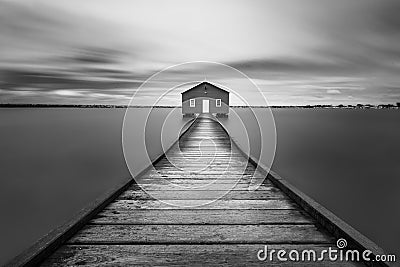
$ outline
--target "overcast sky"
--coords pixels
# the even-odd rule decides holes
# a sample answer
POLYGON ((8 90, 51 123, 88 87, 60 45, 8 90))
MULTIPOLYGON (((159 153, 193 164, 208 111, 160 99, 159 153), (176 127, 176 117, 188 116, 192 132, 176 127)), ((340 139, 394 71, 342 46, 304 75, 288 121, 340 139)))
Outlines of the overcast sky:
MULTIPOLYGON (((386 103, 400 102, 400 0, 278 0, 274 1, 260 0, 227 1, 209 0, 196 1, 108 0, 38 0, 0 0, 0 103, 94 103, 127 104, 137 88, 154 73, 166 67, 188 61, 210 61, 223 63, 238 69, 250 77, 259 87, 270 104, 275 105, 386 103)), ((204 70, 192 68, 186 71, 181 68, 170 77, 168 83, 158 83, 138 96, 142 104, 149 104, 172 86, 175 78, 190 77, 193 81, 204 80, 204 70)), ((235 78, 215 72, 206 79, 224 85, 235 78)), ((244 86, 236 92, 251 99, 251 105, 265 104, 257 97, 250 97, 254 92, 244 86)), ((175 105, 180 104, 180 95, 177 91, 163 100, 162 104, 175 105)))

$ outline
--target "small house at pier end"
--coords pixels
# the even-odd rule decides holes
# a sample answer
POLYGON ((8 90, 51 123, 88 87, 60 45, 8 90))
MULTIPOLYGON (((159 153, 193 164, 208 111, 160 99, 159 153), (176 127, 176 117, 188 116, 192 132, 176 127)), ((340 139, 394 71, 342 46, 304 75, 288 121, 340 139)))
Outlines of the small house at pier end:
POLYGON ((183 115, 190 116, 190 115, 206 113, 216 114, 218 116, 226 116, 229 112, 229 92, 212 84, 208 82, 203 82, 181 93, 182 95, 182 111, 183 115))

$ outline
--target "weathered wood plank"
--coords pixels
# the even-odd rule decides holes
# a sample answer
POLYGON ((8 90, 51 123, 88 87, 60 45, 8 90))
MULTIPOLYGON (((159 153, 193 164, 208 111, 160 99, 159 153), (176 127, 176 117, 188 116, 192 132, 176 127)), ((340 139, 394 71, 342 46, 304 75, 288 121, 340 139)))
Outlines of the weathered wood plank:
POLYGON ((238 177, 249 175, 247 176, 253 175, 257 175, 257 177, 261 177, 265 178, 266 177, 262 173, 255 170, 247 169, 242 173, 238 173, 237 171, 227 170, 226 169, 223 173, 219 170, 207 170, 207 172, 189 171, 180 171, 176 169, 169 169, 169 170, 161 168, 157 168, 158 167, 156 166, 151 170, 140 178, 146 177, 150 175, 163 175, 167 177, 167 176, 174 175, 192 175, 203 176, 212 175, 220 177, 231 176, 235 177, 240 176, 238 177))
MULTIPOLYGON (((341 261, 329 261, 327 257, 322 261, 279 261, 277 257, 273 257, 273 261, 260 261, 257 257, 257 252, 265 248, 263 244, 255 245, 98 245, 94 246, 86 245, 69 245, 65 246, 49 258, 42 266, 46 267, 53 266, 76 266, 80 265, 91 266, 196 266, 307 266, 311 267, 328 266, 360 266, 356 263, 341 261)), ((293 245, 269 244, 268 249, 277 251, 283 249, 289 251, 296 249, 301 252, 304 251, 315 250, 319 256, 322 251, 328 249, 329 245, 322 244, 298 245, 293 245)), ((308 259, 306 253, 304 258, 308 259)))
POLYGON ((247 166, 247 162, 230 160, 222 160, 206 161, 200 162, 202 161, 196 161, 190 162, 187 160, 183 160, 181 161, 176 161, 172 163, 168 161, 159 162, 156 166, 160 168, 174 168, 176 167, 172 164, 181 163, 187 163, 187 165, 185 165, 185 169, 193 164, 194 165, 203 164, 203 166, 205 162, 213 162, 213 165, 223 165, 227 165, 231 162, 230 167, 233 171, 237 171, 243 169, 244 166, 247 170, 255 170, 254 166, 248 165, 247 166))
POLYGON ((200 149, 207 148, 212 148, 216 150, 223 149, 230 149, 231 144, 232 143, 223 141, 207 142, 190 141, 186 141, 179 146, 182 147, 192 147, 202 150, 200 149))
POLYGON ((236 179, 236 178, 246 176, 256 176, 260 178, 266 178, 266 176, 253 169, 247 168, 243 165, 239 168, 237 167, 235 168, 231 166, 217 165, 210 166, 207 164, 199 165, 195 164, 191 164, 183 168, 184 164, 178 164, 172 167, 155 166, 153 170, 140 178, 147 178, 153 176, 158 176, 171 177, 175 175, 183 176, 183 178, 189 177, 197 177, 199 178, 204 177, 204 178, 212 176, 217 177, 228 177, 230 176, 236 179))
POLYGON ((225 179, 229 180, 246 179, 253 179, 251 178, 260 179, 264 179, 266 183, 268 181, 264 175, 256 173, 252 174, 251 173, 247 173, 242 175, 236 174, 213 174, 207 173, 203 174, 191 173, 169 172, 168 175, 164 173, 159 173, 155 171, 154 172, 148 173, 137 180, 152 178, 175 179, 213 179, 217 178, 221 180, 225 179))
POLYGON ((205 186, 211 183, 220 184, 231 185, 233 186, 237 184, 240 185, 248 185, 251 183, 249 182, 257 183, 261 183, 265 180, 263 179, 239 179, 241 178, 235 179, 220 179, 216 178, 212 179, 185 179, 180 178, 174 179, 154 178, 150 178, 152 179, 140 179, 138 182, 139 185, 153 184, 162 185, 168 185, 172 184, 186 186, 194 186, 198 187, 201 186, 205 186))
MULTIPOLYGON (((120 195, 118 199, 133 200, 143 199, 141 200, 150 199, 169 200, 178 199, 215 199, 215 197, 220 197, 222 192, 214 190, 182 190, 166 191, 162 190, 158 191, 152 191, 147 193, 142 190, 128 190, 120 195)), ((228 200, 233 199, 245 200, 246 199, 277 199, 288 198, 282 192, 273 187, 270 187, 270 190, 262 190, 250 192, 246 190, 223 192, 224 196, 220 199, 228 200)))
POLYGON ((225 244, 233 243, 240 244, 251 244, 274 243, 288 244, 307 243, 334 243, 334 239, 314 226, 309 224, 305 225, 87 225, 66 243, 71 244, 141 244, 145 243, 150 244, 216 244, 220 243, 225 244))
POLYGON ((223 157, 204 157, 200 156, 202 157, 192 158, 179 158, 181 159, 175 158, 176 159, 169 158, 165 158, 161 160, 156 164, 159 166, 171 166, 171 164, 184 163, 188 165, 189 166, 192 164, 202 164, 206 163, 221 164, 227 165, 228 164, 233 164, 237 165, 237 169, 239 167, 245 166, 248 164, 243 158, 229 157, 221 158, 223 157))
MULTIPOLYGON (((248 190, 247 186, 251 186, 253 181, 259 182, 262 181, 258 190, 270 190, 273 188, 277 189, 267 180, 246 178, 245 183, 236 184, 238 185, 232 189, 237 190, 248 190)), ((130 186, 128 190, 134 190, 147 189, 146 186, 148 185, 152 185, 152 183, 145 182, 152 180, 144 179, 138 179, 137 183, 136 183, 131 186, 130 186), (143 183, 140 181, 144 181, 143 183)), ((224 189, 225 189, 226 184, 231 185, 233 181, 239 181, 236 179, 221 179, 219 180, 214 182, 216 189, 213 190, 218 190, 217 186, 224 186, 223 190, 224 189)), ((201 181, 204 179, 198 179, 192 178, 194 179, 186 178, 175 178, 184 182, 184 181, 189 179, 188 184, 192 179, 194 184, 197 181, 201 181)), ((174 180, 174 178, 168 179, 164 179, 164 177, 162 178, 154 178, 157 179, 162 179, 166 180, 165 185, 169 184, 170 184, 169 180, 174 180)), ((161 188, 158 190, 168 189, 167 187, 163 188, 164 184, 159 184, 157 185, 161 188)), ((214 180, 209 180, 212 181, 214 180)))
POLYGON ((214 183, 206 185, 202 184, 198 184, 187 182, 186 185, 183 181, 179 184, 169 184, 166 182, 165 184, 145 183, 140 183, 139 185, 143 190, 147 191, 154 190, 158 191, 163 190, 217 190, 221 191, 252 190, 269 190, 262 183, 259 187, 258 185, 243 183, 214 183))
POLYGON ((185 207, 193 209, 294 209, 299 208, 290 199, 279 199, 257 200, 218 200, 214 201, 206 200, 185 200, 179 199, 177 200, 170 200, 166 203, 158 200, 117 200, 110 204, 106 209, 121 210, 131 210, 133 214, 135 209, 181 209, 185 207))
POLYGON ((213 151, 228 152, 228 153, 232 151, 233 150, 229 147, 225 147, 221 146, 217 147, 213 146, 201 146, 201 148, 197 145, 182 145, 178 148, 182 151, 188 150, 195 151, 209 151, 207 152, 213 151))
POLYGON ((307 215, 297 210, 135 210, 134 213, 124 210, 114 210, 106 209, 95 217, 90 223, 95 224, 228 224, 245 224, 249 225, 260 224, 312 224, 313 220, 307 215))
POLYGON ((239 175, 249 173, 253 173, 259 171, 255 167, 246 165, 242 163, 236 164, 233 162, 229 164, 229 162, 225 163, 226 162, 216 162, 214 163, 209 161, 199 162, 192 162, 194 163, 187 162, 186 165, 184 161, 182 162, 175 162, 169 164, 163 163, 159 165, 155 165, 153 169, 159 172, 171 172, 188 173, 205 174, 214 172, 218 171, 220 175, 224 175, 228 174, 239 175), (201 173, 199 169, 194 171, 190 167, 203 167, 201 173))
MULTIPOLYGON (((187 141, 198 142, 202 142, 204 139, 204 135, 202 135, 194 133, 193 135, 183 138, 180 139, 179 143, 182 143, 187 141)), ((226 136, 221 135, 217 136, 216 135, 212 137, 213 142, 214 141, 225 141, 227 140, 226 136)))
POLYGON ((243 162, 243 158, 239 156, 235 156, 219 154, 211 154, 203 155, 199 154, 183 155, 175 155, 168 156, 168 160, 174 162, 184 161, 182 162, 189 161, 189 160, 198 161, 203 160, 201 161, 217 160, 221 161, 223 160, 227 161, 231 159, 236 160, 242 160, 243 162))

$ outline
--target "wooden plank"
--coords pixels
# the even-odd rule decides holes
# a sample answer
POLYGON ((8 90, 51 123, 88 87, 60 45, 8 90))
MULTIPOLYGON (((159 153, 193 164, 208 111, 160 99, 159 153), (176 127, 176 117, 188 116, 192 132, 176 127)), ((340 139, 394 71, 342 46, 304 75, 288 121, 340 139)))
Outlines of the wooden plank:
POLYGON ((164 184, 146 183, 142 183, 139 185, 143 190, 148 191, 154 190, 158 191, 163 190, 213 190, 226 191, 247 190, 269 190, 264 185, 260 185, 260 186, 252 184, 240 183, 235 184, 229 183, 214 183, 207 185, 201 184, 197 185, 193 183, 186 183, 182 183, 178 185, 176 184, 164 184))
POLYGON ((219 184, 236 185, 241 185, 248 186, 252 182, 258 182, 262 183, 265 179, 250 179, 252 178, 242 179, 239 178, 235 179, 220 179, 216 178, 210 179, 197 179, 179 178, 175 179, 171 178, 167 179, 161 178, 153 178, 149 179, 142 179, 138 181, 138 185, 154 184, 163 185, 167 185, 172 184, 184 186, 205 186, 211 183, 215 184, 219 184))
MULTIPOLYGON (((146 190, 146 191, 151 189, 147 186, 153 186, 156 188, 160 188, 158 189, 153 189, 154 190, 168 190, 168 187, 162 184, 158 184, 146 183, 147 182, 140 183, 140 181, 138 181, 138 183, 133 184, 127 189, 130 190, 146 190)), ((280 191, 276 187, 271 184, 268 180, 263 180, 263 182, 256 191, 268 190, 267 191, 275 190, 276 191, 280 191)), ((223 189, 228 188, 225 186, 229 186, 232 185, 232 180, 222 179, 219 181, 212 184, 214 184, 216 189, 213 190, 221 190, 217 188, 220 186, 223 186, 222 190, 223 189)), ((240 190, 249 191, 249 186, 251 186, 251 179, 247 179, 245 180, 249 183, 248 184, 242 183, 236 185, 233 189, 234 190, 240 190)), ((190 181, 192 179, 186 179, 180 178, 178 179, 184 180, 188 180, 190 181)), ((203 180, 201 179, 193 179, 194 183, 197 180, 203 180)), ((164 179, 168 182, 170 180, 168 179, 164 179)), ((260 181, 259 179, 255 179, 256 181, 260 181)), ((196 189, 199 190, 205 190, 203 189, 196 189)), ((208 188, 209 191, 212 188, 208 188)), ((255 190, 253 189, 253 187, 251 191, 255 190)), ((146 180, 148 179, 144 179, 142 180, 146 180)), ((170 183, 165 183, 168 184, 170 183)))
POLYGON ((256 175, 260 177, 266 178, 266 176, 251 167, 246 167, 246 165, 241 165, 235 168, 233 165, 217 165, 211 166, 207 163, 199 164, 188 164, 180 163, 173 166, 155 166, 150 172, 143 176, 144 177, 146 176, 157 175, 157 174, 166 176, 181 175, 189 176, 187 175, 206 176, 213 175, 218 177, 233 176, 233 177, 251 175, 256 175))
POLYGON ((248 179, 246 180, 253 179, 262 179, 266 182, 271 183, 266 179, 265 175, 264 175, 257 173, 246 173, 242 175, 238 174, 228 174, 198 173, 189 173, 173 172, 169 172, 168 175, 164 173, 160 173, 156 171, 150 173, 148 173, 137 180, 146 179, 158 178, 169 179, 212 179, 218 178, 219 180, 228 179, 226 180, 248 179))
POLYGON ((137 200, 142 199, 142 200, 155 198, 160 200, 187 199, 215 199, 215 197, 220 197, 221 193, 225 193, 222 199, 226 200, 235 199, 243 200, 246 199, 277 199, 288 198, 280 191, 273 187, 270 187, 270 190, 262 190, 249 192, 248 190, 240 190, 234 191, 222 192, 215 190, 175 190, 167 191, 163 190, 157 191, 152 191, 147 193, 142 190, 127 190, 120 195, 117 199, 133 200, 137 200))
MULTIPOLYGON (((171 148, 170 154, 168 155, 174 156, 172 155, 179 156, 186 155, 190 155, 192 154, 197 155, 200 153, 199 149, 195 149, 191 150, 181 151, 181 147, 176 146, 176 147, 171 148)), ((239 149, 230 148, 232 149, 228 149, 225 151, 213 151, 207 152, 209 153, 204 152, 204 155, 210 154, 211 155, 227 155, 238 156, 236 157, 242 156, 238 150, 239 149)))
POLYGON ((279 199, 257 200, 218 200, 214 201, 206 200, 185 200, 179 199, 177 200, 170 200, 166 203, 158 200, 117 200, 110 204, 106 209, 123 210, 131 210, 134 214, 134 210, 139 209, 181 209, 185 207, 192 209, 265 209, 294 209, 299 208, 290 199, 279 199))
POLYGON ((222 152, 225 153, 237 153, 238 151, 233 147, 226 145, 217 145, 219 146, 212 145, 208 146, 202 145, 201 146, 197 145, 183 144, 184 145, 180 145, 179 148, 182 151, 186 151, 184 150, 190 149, 194 152, 198 151, 202 151, 212 153, 222 152))
POLYGON ((286 244, 325 243, 333 243, 334 239, 314 226, 308 224, 306 225, 87 225, 76 235, 66 242, 69 244, 227 244, 231 243, 240 244, 251 244, 274 243, 286 244))
POLYGON ((187 172, 180 171, 176 169, 174 170, 169 169, 169 170, 164 169, 155 167, 155 168, 139 178, 141 178, 154 174, 158 174, 166 176, 175 175, 206 175, 212 175, 221 177, 228 176, 232 176, 236 177, 239 176, 252 175, 256 175, 259 177, 265 177, 267 176, 263 175, 257 171, 253 170, 246 170, 242 173, 238 173, 237 171, 228 170, 221 173, 221 171, 215 170, 207 170, 207 172, 185 171, 187 172))
POLYGON ((231 148, 230 147, 232 143, 231 142, 228 138, 223 139, 205 138, 206 139, 198 140, 189 140, 191 139, 184 140, 180 140, 179 145, 180 146, 182 145, 187 146, 191 146, 204 147, 202 146, 209 147, 215 147, 217 148, 222 146, 231 148))
POLYGON ((220 165, 226 165, 230 163, 232 164, 231 168, 235 168, 235 164, 236 166, 237 164, 236 169, 242 169, 243 167, 244 166, 248 168, 253 170, 254 166, 248 165, 246 161, 241 160, 229 159, 220 159, 214 158, 216 159, 207 159, 203 160, 201 159, 190 161, 187 159, 178 160, 172 161, 172 162, 165 159, 160 162, 157 166, 165 168, 169 167, 174 168, 174 164, 178 163, 182 163, 185 164, 185 168, 193 164, 203 164, 206 162, 212 162, 213 164, 220 165))
POLYGON ((106 209, 95 217, 90 223, 93 224, 227 224, 245 224, 249 225, 262 224, 314 224, 308 215, 297 210, 135 210, 133 213, 129 210, 116 210, 106 209))
MULTIPOLYGON (((339 265, 345 267, 361 265, 353 262, 340 261, 329 261, 326 256, 323 261, 279 261, 277 257, 273 257, 273 261, 260 261, 257 257, 258 251, 264 249, 264 244, 258 244, 256 245, 98 245, 94 246, 88 245, 67 245, 58 251, 42 264, 43 267, 72 266, 84 265, 89 267, 93 266, 307 266, 312 267, 337 266, 339 265)), ((303 251, 315 250, 319 256, 323 250, 327 250, 330 246, 325 244, 293 245, 269 244, 268 249, 277 251, 283 249, 288 252, 295 249, 302 252, 303 251)))
POLYGON ((207 160, 213 159, 218 160, 222 159, 227 160, 232 159, 236 159, 243 158, 239 156, 234 154, 218 153, 219 152, 212 153, 214 152, 208 152, 200 151, 198 152, 190 153, 190 154, 186 152, 170 154, 168 155, 168 159, 174 161, 180 160, 184 161, 191 160, 198 160, 202 159, 207 160))
MULTIPOLYGON (((243 172, 247 167, 247 163, 240 161, 231 160, 205 160, 191 161, 187 160, 168 162, 160 162, 160 164, 157 164, 157 169, 161 168, 167 170, 171 169, 174 170, 180 168, 182 172, 189 170, 193 167, 198 168, 217 169, 233 171, 237 171, 239 173, 243 172)), ((252 167, 247 168, 252 169, 252 167)))
POLYGON ((181 151, 190 150, 188 149, 195 151, 206 151, 208 152, 213 151, 230 152, 232 148, 228 147, 222 146, 215 147, 217 146, 206 146, 192 145, 188 145, 184 144, 186 145, 180 145, 179 147, 181 151))
MULTIPOLYGON (((205 161, 191 162, 187 161, 187 163, 183 162, 166 163, 165 162, 161 163, 154 168, 158 170, 162 169, 166 171, 170 170, 175 171, 181 171, 182 173, 192 171, 194 167, 196 172, 201 170, 204 174, 208 171, 216 170, 221 171, 221 174, 228 172, 234 172, 239 174, 244 172, 246 170, 247 164, 240 162, 236 162, 227 160, 227 161, 218 162, 216 161, 205 161)), ((253 167, 248 167, 247 170, 253 170, 253 167)))
POLYGON ((157 165, 162 166, 166 164, 169 165, 179 163, 185 163, 189 165, 190 167, 190 164, 197 164, 201 163, 202 164, 205 162, 211 162, 217 164, 221 164, 234 163, 239 165, 240 166, 245 165, 245 167, 248 163, 243 158, 235 157, 237 158, 231 157, 224 157, 226 158, 218 157, 206 157, 200 156, 202 157, 192 158, 177 158, 173 159, 172 157, 167 159, 167 158, 162 159, 157 165))
POLYGON ((162 178, 153 178, 149 179, 145 178, 138 181, 138 185, 154 184, 161 185, 168 185, 172 184, 186 186, 205 186, 210 183, 219 184, 225 184, 234 186, 235 184, 242 185, 249 185, 250 182, 256 183, 257 182, 262 183, 265 179, 243 179, 239 178, 235 179, 218 179, 217 177, 212 179, 194 179, 180 178, 174 179, 172 178, 166 179, 162 178))
POLYGON ((194 167, 206 167, 211 167, 205 171, 201 172, 205 174, 213 169, 225 170, 226 171, 220 174, 234 174, 238 175, 247 172, 253 172, 257 169, 255 167, 242 162, 236 162, 228 160, 220 161, 214 160, 216 161, 197 161, 189 162, 189 160, 185 160, 181 161, 176 161, 168 163, 166 162, 161 163, 154 166, 154 169, 158 171, 172 171, 184 173, 188 173, 189 172, 187 168, 194 167), (213 164, 206 164, 211 163, 213 164))
MULTIPOLYGON (((197 142, 195 141, 200 142, 204 141, 204 137, 200 135, 199 135, 191 134, 193 135, 180 139, 180 143, 183 142, 181 143, 188 141, 197 142)), ((220 136, 213 136, 212 139, 214 141, 227 141, 227 137, 222 135, 220 136)))
POLYGON ((167 175, 172 173, 179 174, 194 174, 198 175, 207 174, 214 174, 217 176, 229 175, 234 174, 236 175, 241 174, 251 174, 251 171, 247 171, 243 168, 239 170, 235 168, 231 168, 228 166, 215 166, 190 165, 192 166, 188 166, 183 170, 179 170, 179 168, 175 167, 166 167, 168 168, 157 166, 155 168, 156 170, 163 174, 167 173, 167 175))
POLYGON ((188 154, 186 152, 182 152, 182 154, 174 153, 175 154, 170 154, 165 158, 163 162, 167 161, 167 159, 173 159, 175 163, 176 162, 182 161, 186 161, 189 159, 194 159, 192 160, 197 161, 204 160, 202 161, 211 160, 215 160, 216 162, 229 161, 235 161, 243 163, 248 162, 245 158, 237 156, 233 154, 233 155, 223 153, 219 153, 216 151, 199 151, 198 153, 188 154))

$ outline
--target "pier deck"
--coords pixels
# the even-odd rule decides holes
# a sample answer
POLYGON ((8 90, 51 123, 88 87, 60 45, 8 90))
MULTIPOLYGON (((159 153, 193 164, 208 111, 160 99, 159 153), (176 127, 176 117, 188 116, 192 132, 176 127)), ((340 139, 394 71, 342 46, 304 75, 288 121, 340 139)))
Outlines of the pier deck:
POLYGON ((268 245, 269 251, 283 249, 289 252, 296 249, 300 252, 312 249, 318 253, 329 247, 336 249, 336 237, 330 226, 313 213, 312 207, 307 209, 289 191, 281 190, 279 179, 265 179, 265 175, 257 170, 252 161, 245 157, 218 122, 206 117, 197 119, 190 128, 171 149, 146 172, 142 175, 138 183, 132 183, 100 211, 95 214, 75 233, 64 242, 42 262, 42 266, 101 266, 105 265, 116 266, 233 266, 271 266, 355 266, 352 262, 330 262, 327 258, 321 262, 283 262, 278 260, 275 253, 273 260, 260 261, 257 257, 258 251, 268 245), (263 184, 254 191, 250 190, 261 180, 263 184))

